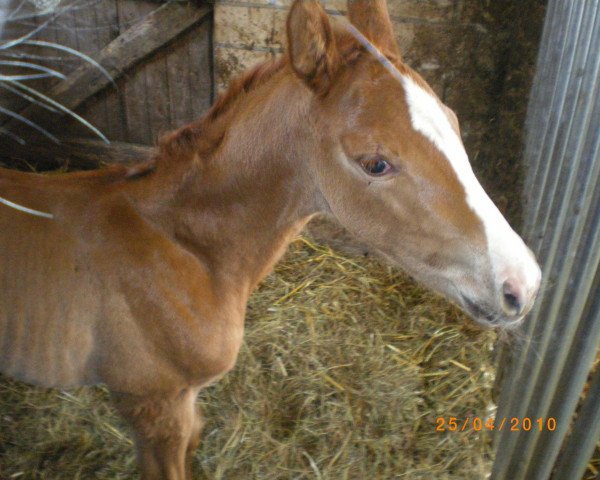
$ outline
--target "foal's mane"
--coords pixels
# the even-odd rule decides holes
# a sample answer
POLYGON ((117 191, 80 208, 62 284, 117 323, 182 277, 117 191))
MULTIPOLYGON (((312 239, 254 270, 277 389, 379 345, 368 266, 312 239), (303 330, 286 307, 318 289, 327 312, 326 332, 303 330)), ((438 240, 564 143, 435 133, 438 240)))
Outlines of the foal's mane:
POLYGON ((227 90, 221 94, 206 114, 197 121, 189 124, 174 131, 166 133, 159 139, 157 159, 158 163, 179 158, 190 158, 193 154, 208 155, 217 148, 224 136, 227 122, 222 121, 226 115, 239 100, 243 96, 266 82, 278 72, 282 70, 286 62, 286 56, 275 58, 259 64, 232 80, 227 90))
MULTIPOLYGON (((284 54, 277 58, 269 60, 259 64, 232 80, 227 90, 220 95, 208 112, 197 121, 162 136, 159 140, 157 163, 186 158, 192 158, 195 154, 206 156, 218 148, 225 134, 227 123, 227 114, 237 102, 247 94, 261 86, 284 68, 288 63, 288 56, 284 54)), ((334 25, 339 52, 344 60, 351 62, 356 58, 356 52, 360 51, 360 46, 353 36, 339 26, 334 25)))

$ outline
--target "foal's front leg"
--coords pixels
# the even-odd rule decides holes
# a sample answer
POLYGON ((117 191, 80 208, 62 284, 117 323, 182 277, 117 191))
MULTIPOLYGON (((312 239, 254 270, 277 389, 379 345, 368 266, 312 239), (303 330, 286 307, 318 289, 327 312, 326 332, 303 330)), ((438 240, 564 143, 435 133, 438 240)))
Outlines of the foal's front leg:
POLYGON ((113 392, 112 397, 117 410, 123 415, 133 428, 142 480, 192 480, 191 459, 193 452, 199 444, 202 422, 195 405, 198 390, 192 389, 185 389, 177 392, 169 392, 147 396, 140 396, 113 392))

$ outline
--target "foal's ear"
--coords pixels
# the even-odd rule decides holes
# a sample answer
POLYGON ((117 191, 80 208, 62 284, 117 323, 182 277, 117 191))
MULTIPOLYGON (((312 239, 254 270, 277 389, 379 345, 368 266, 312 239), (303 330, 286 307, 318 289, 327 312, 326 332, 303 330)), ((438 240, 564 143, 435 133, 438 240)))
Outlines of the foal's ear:
POLYGON ((348 15, 351 23, 372 43, 385 53, 392 54, 400 58, 400 52, 395 38, 386 0, 347 0, 348 15))
POLYGON ((326 93, 331 85, 332 79, 339 64, 339 57, 332 28, 326 13, 323 9, 318 0, 296 0, 292 6, 288 17, 287 24, 288 47, 291 64, 296 74, 314 91, 319 94, 326 93))

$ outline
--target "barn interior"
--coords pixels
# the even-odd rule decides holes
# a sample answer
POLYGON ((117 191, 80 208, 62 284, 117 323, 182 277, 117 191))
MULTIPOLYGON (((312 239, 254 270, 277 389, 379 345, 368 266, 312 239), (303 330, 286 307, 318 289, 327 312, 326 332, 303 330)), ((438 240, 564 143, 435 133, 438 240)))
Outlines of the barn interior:
MULTIPOLYGON (((488 478, 493 460, 491 432, 484 429, 459 432, 438 429, 440 418, 490 418, 496 410, 497 358, 504 345, 519 349, 524 339, 479 329, 453 305, 416 284, 403 273, 382 263, 371 251, 329 220, 320 219, 292 244, 287 254, 250 300, 245 342, 236 368, 221 381, 203 392, 199 399, 207 422, 194 467, 198 478, 298 479, 488 478)), ((290 0, 255 1, 36 0, 6 2, 0 36, 0 159, 2 167, 49 173, 98 168, 113 163, 136 163, 150 156, 159 135, 199 118, 234 77, 256 63, 281 54, 285 48, 285 16, 290 0), (32 74, 16 61, 27 61, 56 72, 25 83, 76 114, 44 107, 49 101, 2 80, 2 76, 32 74), (37 129, 4 112, 13 112, 36 123, 37 129)), ((466 149, 480 182, 517 230, 522 221, 524 123, 545 13, 545 0, 387 0, 404 60, 423 75, 442 100, 457 112, 466 149)), ((43 390, 1 377, 0 382, 0 478, 53 479, 91 478, 112 479, 135 477, 135 454, 126 428, 110 406, 103 386, 66 391, 43 390)), ((346 7, 343 0, 325 0, 327 11, 340 22, 346 7)), ((600 460, 591 463, 585 478, 596 478, 600 460)))

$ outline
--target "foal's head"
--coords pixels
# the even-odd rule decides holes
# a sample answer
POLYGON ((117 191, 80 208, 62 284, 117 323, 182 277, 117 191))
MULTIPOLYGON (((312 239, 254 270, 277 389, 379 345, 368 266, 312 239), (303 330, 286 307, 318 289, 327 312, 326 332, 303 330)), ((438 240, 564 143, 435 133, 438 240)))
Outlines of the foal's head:
POLYGON ((421 77, 401 61, 384 0, 348 0, 351 25, 333 25, 317 0, 297 0, 291 9, 287 25, 290 62, 295 73, 313 92, 311 107, 315 146, 311 159, 323 202, 344 227, 372 245, 393 262, 400 265, 417 279, 459 303, 474 319, 483 324, 501 326, 520 321, 531 307, 540 284, 541 272, 532 253, 509 225, 484 191, 474 175, 460 137, 458 121, 454 113, 444 105, 421 77))

